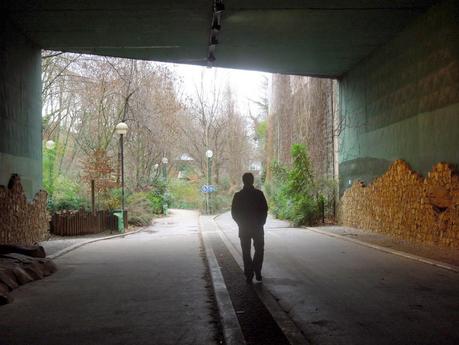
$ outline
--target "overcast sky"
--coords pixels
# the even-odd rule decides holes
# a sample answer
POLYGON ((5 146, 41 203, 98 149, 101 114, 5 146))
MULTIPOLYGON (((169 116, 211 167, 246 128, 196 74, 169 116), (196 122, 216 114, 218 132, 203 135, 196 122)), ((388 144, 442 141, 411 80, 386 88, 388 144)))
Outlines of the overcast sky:
MULTIPOLYGON (((260 90, 260 86, 264 77, 270 77, 269 73, 253 71, 219 68, 208 68, 199 66, 175 64, 174 69, 181 78, 182 78, 184 86, 184 92, 191 96, 195 93, 195 84, 199 87, 202 73, 204 76, 204 87, 210 87, 213 76, 216 75, 217 84, 223 87, 228 80, 234 93, 240 110, 243 114, 247 113, 248 107, 248 99, 258 99, 261 95, 260 90)), ((254 106, 252 105, 252 111, 256 111, 254 106)))

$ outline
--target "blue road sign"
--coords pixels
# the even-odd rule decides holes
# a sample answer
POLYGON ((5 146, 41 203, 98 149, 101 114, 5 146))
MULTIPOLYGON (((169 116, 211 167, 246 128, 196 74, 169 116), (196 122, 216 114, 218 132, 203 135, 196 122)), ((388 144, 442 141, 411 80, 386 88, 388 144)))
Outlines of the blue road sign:
POLYGON ((215 187, 212 185, 203 185, 201 188, 201 192, 206 193, 210 193, 215 192, 215 187))

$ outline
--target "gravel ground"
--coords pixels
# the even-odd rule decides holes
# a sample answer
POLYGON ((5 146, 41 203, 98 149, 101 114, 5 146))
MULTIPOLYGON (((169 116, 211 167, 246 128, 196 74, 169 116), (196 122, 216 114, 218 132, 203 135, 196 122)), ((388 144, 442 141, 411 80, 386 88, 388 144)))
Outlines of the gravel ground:
POLYGON ((416 243, 396 238, 383 234, 353 228, 338 226, 323 226, 317 228, 321 230, 355 239, 372 244, 394 249, 400 251, 435 260, 458 266, 459 266, 459 250, 456 249, 446 248, 430 245, 416 243))

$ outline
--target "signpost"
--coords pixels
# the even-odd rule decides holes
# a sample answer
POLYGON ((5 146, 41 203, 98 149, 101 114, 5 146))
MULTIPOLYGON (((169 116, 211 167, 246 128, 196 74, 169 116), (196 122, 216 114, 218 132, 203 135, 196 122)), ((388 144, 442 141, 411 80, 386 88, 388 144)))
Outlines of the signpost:
POLYGON ((215 192, 215 186, 211 185, 203 185, 201 188, 201 192, 204 193, 211 193, 215 192))
MULTIPOLYGON (((211 167, 212 163, 213 151, 209 149, 206 152, 208 170, 207 177, 207 189, 209 190, 209 187, 214 187, 211 184, 211 167)), ((211 191, 210 191, 206 192, 206 208, 207 214, 211 214, 212 213, 211 200, 211 191)))

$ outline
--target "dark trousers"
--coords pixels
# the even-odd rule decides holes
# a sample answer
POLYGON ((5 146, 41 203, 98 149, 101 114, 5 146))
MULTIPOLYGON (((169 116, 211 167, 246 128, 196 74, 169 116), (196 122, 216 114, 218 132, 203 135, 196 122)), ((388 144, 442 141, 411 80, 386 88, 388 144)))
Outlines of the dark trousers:
POLYGON ((262 268, 264 253, 264 234, 265 233, 261 232, 253 235, 241 235, 240 238, 241 245, 243 257, 244 269, 244 273, 246 277, 253 277, 253 273, 260 274, 262 268), (254 255, 252 260, 251 251, 251 247, 252 241, 253 239, 253 245, 255 250, 254 255))

